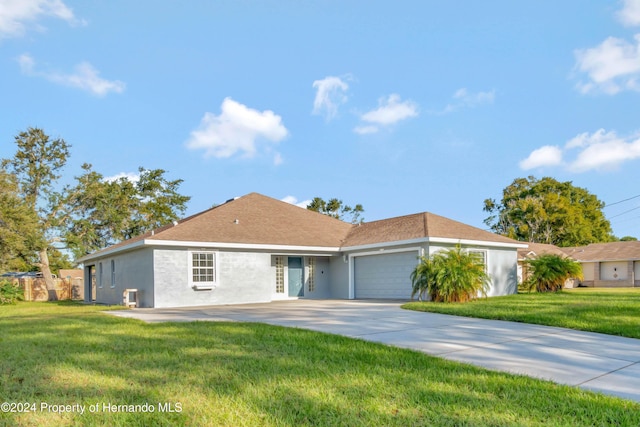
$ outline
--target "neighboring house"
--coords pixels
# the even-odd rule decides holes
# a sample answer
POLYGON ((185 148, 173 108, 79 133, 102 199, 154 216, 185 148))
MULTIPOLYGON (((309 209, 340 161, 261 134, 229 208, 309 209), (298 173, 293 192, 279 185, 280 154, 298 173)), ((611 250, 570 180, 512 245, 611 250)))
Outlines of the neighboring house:
POLYGON ((82 269, 60 269, 59 272, 59 276, 61 279, 74 280, 81 280, 85 277, 82 275, 84 274, 82 269))
POLYGON ((629 287, 640 286, 640 241, 619 241, 621 242, 601 243, 591 244, 583 247, 561 248, 566 254, 582 264, 583 276, 582 285, 592 287, 629 287))
POLYGON ((518 249, 518 282, 522 283, 528 278, 527 269, 527 261, 542 255, 547 255, 549 254, 558 255, 564 258, 568 256, 562 249, 552 244, 536 243, 528 242, 528 247, 524 248, 518 249))
POLYGON ((517 250, 526 244, 430 213, 423 213, 354 225, 274 199, 255 193, 251 193, 175 223, 123 242, 82 258, 85 270, 85 299, 108 304, 121 304, 124 289, 134 288, 138 290, 137 302, 139 307, 172 307, 265 302, 288 298, 391 299, 409 299, 411 294, 410 274, 418 262, 418 257, 457 245, 481 253, 492 281, 489 296, 517 293, 517 250), (96 279, 92 290, 92 277, 96 279))

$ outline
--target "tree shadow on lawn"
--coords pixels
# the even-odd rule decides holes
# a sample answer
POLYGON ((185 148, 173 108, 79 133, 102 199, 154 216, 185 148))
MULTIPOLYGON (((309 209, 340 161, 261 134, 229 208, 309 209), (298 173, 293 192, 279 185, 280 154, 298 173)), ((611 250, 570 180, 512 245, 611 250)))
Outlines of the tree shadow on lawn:
POLYGON ((0 421, 12 418, 21 424, 60 425, 463 425, 535 425, 550 420, 567 424, 607 424, 615 419, 640 424, 640 405, 524 377, 517 378, 431 357, 420 353, 321 333, 257 324, 197 322, 151 324, 93 313, 80 316, 32 316, 26 321, 20 318, 2 318, 0 333, 0 392, 5 400, 70 404, 155 405, 156 412, 61 414, 39 412, 28 414, 0 414, 0 421), (182 403, 182 413, 159 413, 157 403, 182 403))

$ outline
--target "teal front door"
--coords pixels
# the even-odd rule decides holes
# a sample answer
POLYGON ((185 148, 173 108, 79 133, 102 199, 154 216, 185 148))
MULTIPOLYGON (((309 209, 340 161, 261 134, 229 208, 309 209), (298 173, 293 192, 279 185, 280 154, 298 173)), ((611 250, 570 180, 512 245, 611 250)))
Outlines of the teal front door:
POLYGON ((303 296, 303 263, 301 257, 288 257, 288 295, 291 297, 299 297, 303 296))

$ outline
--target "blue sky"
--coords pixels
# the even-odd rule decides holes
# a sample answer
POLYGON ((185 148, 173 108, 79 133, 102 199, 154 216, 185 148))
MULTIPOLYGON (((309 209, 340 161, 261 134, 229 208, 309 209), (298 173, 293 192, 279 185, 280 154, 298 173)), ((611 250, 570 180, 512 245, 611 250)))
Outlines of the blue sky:
POLYGON ((230 1, 0 0, 0 158, 14 154, 13 136, 30 126, 43 128, 50 136, 63 138, 74 147, 65 173, 77 176, 84 161, 106 176, 136 173, 139 166, 165 169, 170 179, 183 179, 182 192, 192 197, 187 214, 253 191, 300 204, 314 197, 338 197, 348 204, 363 203, 365 221, 427 211, 484 228, 483 199, 501 197, 501 191, 517 177, 548 176, 584 187, 608 204, 633 198, 605 209, 617 236, 640 236, 640 196, 640 145, 640 0, 602 1, 499 0, 365 1, 236 0, 230 1))

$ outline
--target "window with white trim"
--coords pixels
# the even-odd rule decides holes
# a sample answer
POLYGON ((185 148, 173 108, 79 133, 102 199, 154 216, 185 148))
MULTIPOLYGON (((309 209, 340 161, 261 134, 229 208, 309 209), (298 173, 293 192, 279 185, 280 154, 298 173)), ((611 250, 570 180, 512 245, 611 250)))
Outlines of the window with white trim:
POLYGON ((468 250, 468 254, 469 253, 477 254, 475 255, 481 260, 483 265, 484 265, 485 272, 487 272, 487 256, 486 251, 480 250, 468 250))
POLYGON ((215 283, 216 279, 215 258, 215 253, 211 252, 191 252, 191 281, 195 287, 196 286, 215 283))
POLYGON ((315 290, 315 258, 311 256, 308 260, 308 291, 310 292, 314 292, 315 290))
POLYGON ((276 293, 284 293, 284 256, 275 256, 275 271, 276 275, 275 280, 275 287, 276 293))

